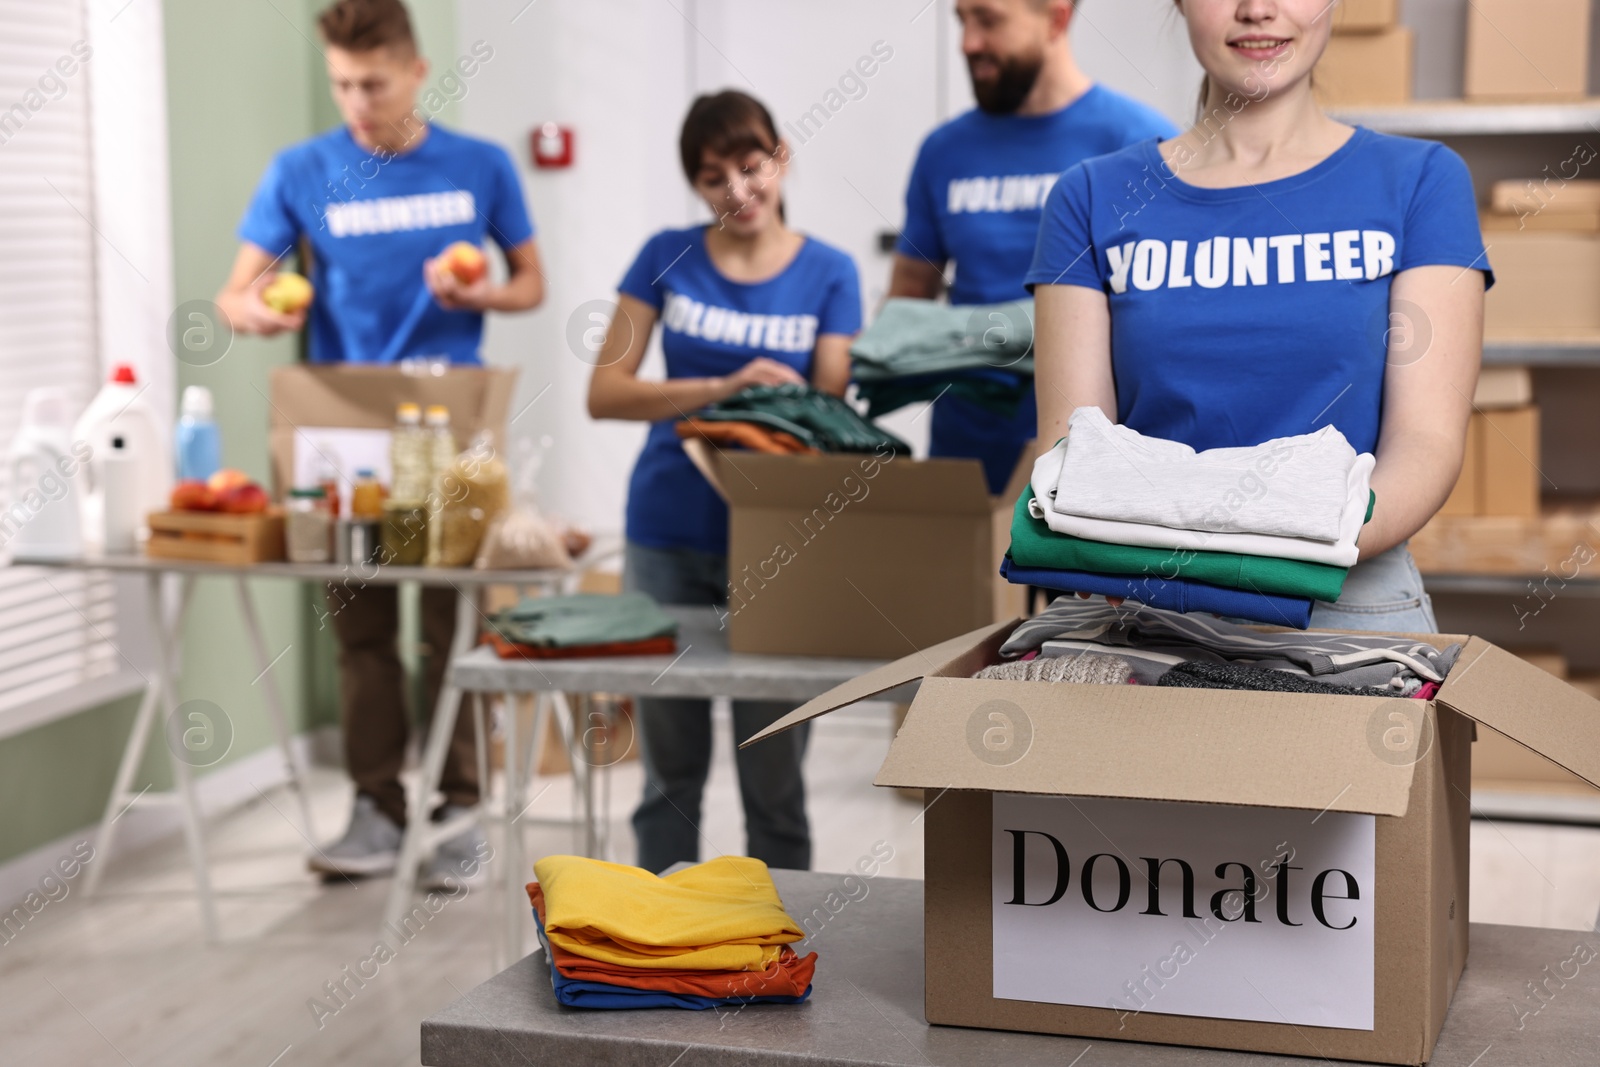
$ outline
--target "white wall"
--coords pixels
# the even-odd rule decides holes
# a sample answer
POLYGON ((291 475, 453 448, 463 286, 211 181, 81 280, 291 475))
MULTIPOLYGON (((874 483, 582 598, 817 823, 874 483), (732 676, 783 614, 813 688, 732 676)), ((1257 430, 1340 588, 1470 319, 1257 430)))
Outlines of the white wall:
MULTIPOLYGON (((878 40, 894 50, 858 98, 844 103, 819 130, 798 138, 785 200, 791 223, 857 258, 868 312, 883 298, 890 258, 878 250, 878 233, 900 226, 902 193, 916 145, 937 122, 971 105, 950 0, 541 0, 504 4, 458 4, 458 40, 464 52, 479 39, 494 47, 494 57, 472 81, 460 111, 466 129, 510 146, 523 171, 550 283, 546 303, 535 315, 492 318, 484 351, 489 361, 523 368, 515 412, 539 397, 511 426, 511 457, 545 437, 550 447, 538 481, 545 508, 604 532, 620 530, 627 477, 643 436, 643 426, 591 422, 582 404, 590 367, 568 341, 573 315, 589 301, 609 299, 634 254, 651 232, 704 217, 684 181, 675 155, 678 126, 693 94, 726 87, 745 88, 769 106, 780 125, 796 124, 878 40), (527 132, 545 120, 570 125, 577 130, 577 164, 568 170, 534 171, 528 164, 527 132)), ((1167 0, 1085 0, 1076 35, 1078 55, 1093 77, 1162 108, 1177 121, 1189 117, 1199 79, 1180 21, 1169 16, 1167 0)), ((926 434, 907 411, 890 425, 912 438, 926 434)), ((660 373, 654 351, 644 373, 660 373)))

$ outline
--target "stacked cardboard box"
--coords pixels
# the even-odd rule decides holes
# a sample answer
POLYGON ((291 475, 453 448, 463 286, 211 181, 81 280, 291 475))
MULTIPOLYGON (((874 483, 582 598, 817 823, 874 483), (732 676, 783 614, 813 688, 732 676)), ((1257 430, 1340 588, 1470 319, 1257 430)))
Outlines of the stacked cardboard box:
POLYGON ((1540 493, 1539 410, 1532 402, 1531 372, 1521 367, 1493 367, 1483 370, 1474 402, 1463 465, 1454 490, 1438 514, 1446 516, 1484 516, 1538 518, 1540 493))
POLYGON ((1539 178, 1495 183, 1489 206, 1480 217, 1497 283, 1486 297, 1485 332, 1486 338, 1586 340, 1600 335, 1600 303, 1594 296, 1600 289, 1600 181, 1567 178, 1595 158, 1593 151, 1580 147, 1581 153, 1548 168, 1539 178))
POLYGON ((1590 0, 1475 0, 1467 6, 1467 24, 1464 93, 1467 99, 1480 102, 1574 100, 1583 98, 1587 92, 1590 36, 1590 0))
POLYGON ((1346 0, 1334 7, 1333 35, 1314 73, 1316 96, 1327 107, 1403 104, 1412 99, 1414 41, 1411 29, 1399 25, 1399 0, 1346 0))

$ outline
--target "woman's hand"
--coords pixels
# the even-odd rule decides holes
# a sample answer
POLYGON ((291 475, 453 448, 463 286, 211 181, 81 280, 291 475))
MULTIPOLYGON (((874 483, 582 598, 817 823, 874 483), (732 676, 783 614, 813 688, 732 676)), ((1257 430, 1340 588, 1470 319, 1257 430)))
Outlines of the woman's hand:
POLYGON ((759 357, 750 361, 733 374, 717 379, 720 399, 725 399, 753 386, 774 386, 792 384, 805 385, 807 380, 792 367, 779 361, 764 357, 759 357))

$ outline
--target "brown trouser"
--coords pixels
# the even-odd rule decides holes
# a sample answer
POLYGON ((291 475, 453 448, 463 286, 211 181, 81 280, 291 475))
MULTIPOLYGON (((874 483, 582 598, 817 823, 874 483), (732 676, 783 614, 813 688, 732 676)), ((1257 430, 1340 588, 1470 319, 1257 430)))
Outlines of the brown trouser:
MULTIPOLYGON (((371 797, 385 814, 403 827, 407 820, 405 791, 400 778, 411 720, 406 711, 404 673, 396 649, 399 621, 397 588, 373 585, 357 590, 344 586, 328 592, 328 612, 338 643, 343 743, 347 768, 359 792, 371 797)), ((424 686, 426 709, 415 718, 427 722, 436 708, 455 629, 458 593, 448 587, 423 587, 419 620, 427 650, 424 686)), ((469 704, 463 696, 439 785, 448 803, 466 807, 478 804, 478 782, 474 728, 469 704)))

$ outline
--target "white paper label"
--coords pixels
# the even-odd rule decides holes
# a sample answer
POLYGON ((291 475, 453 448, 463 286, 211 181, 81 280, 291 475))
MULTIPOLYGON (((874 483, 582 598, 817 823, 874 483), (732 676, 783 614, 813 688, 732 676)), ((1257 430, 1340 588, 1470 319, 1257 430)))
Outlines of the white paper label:
POLYGON ((295 487, 311 487, 321 483, 323 473, 331 468, 337 475, 342 499, 348 501, 356 474, 360 469, 371 469, 379 482, 385 485, 392 484, 390 452, 392 431, 388 429, 301 427, 296 430, 293 448, 292 474, 295 487))
POLYGON ((1375 819, 1372 815, 1200 804, 1008 794, 993 797, 993 994, 996 998, 1107 1008, 1131 1017, 1144 1012, 1364 1030, 1374 1026, 1374 957, 1375 819))

